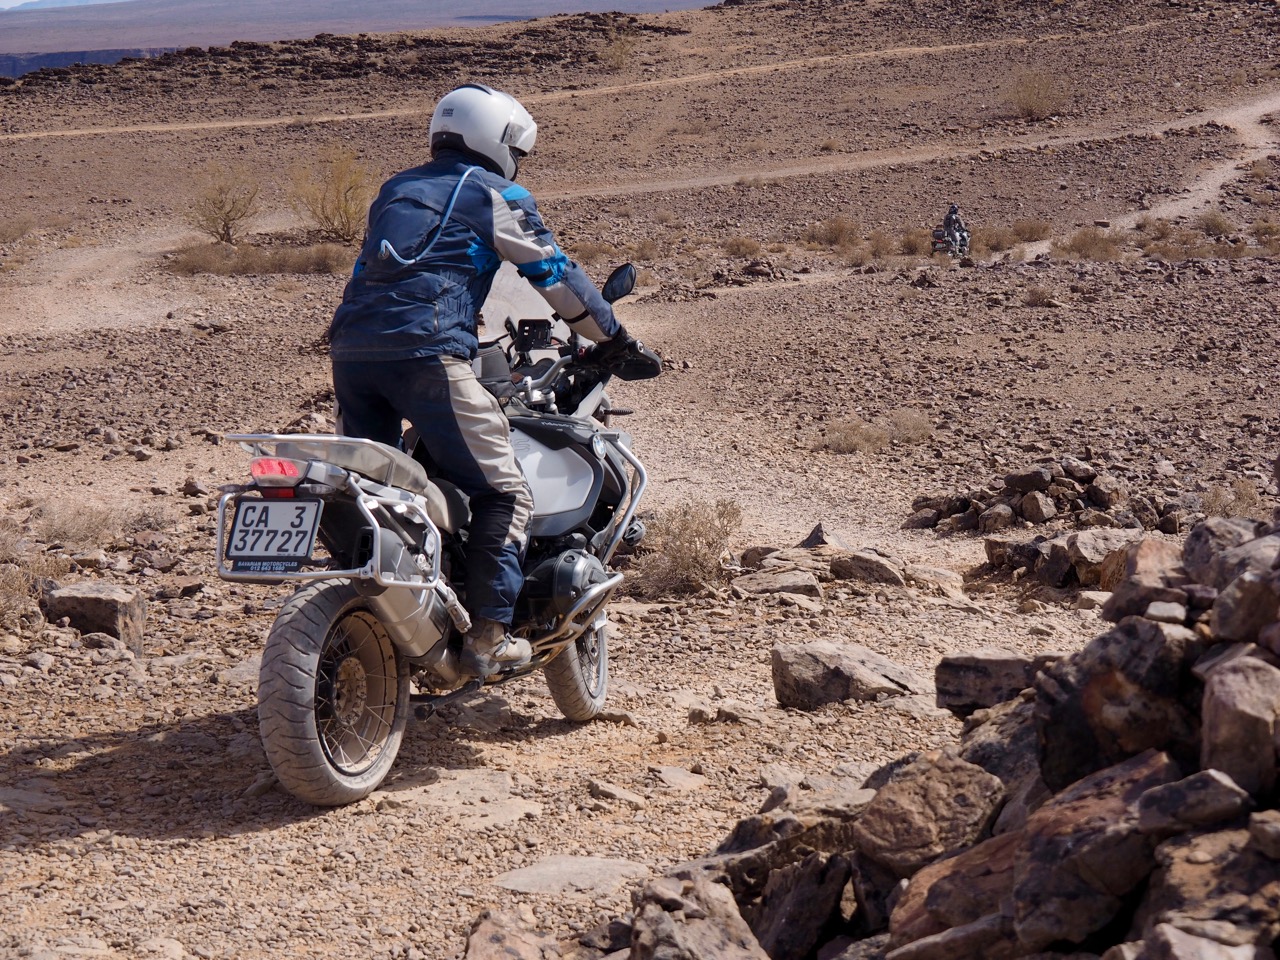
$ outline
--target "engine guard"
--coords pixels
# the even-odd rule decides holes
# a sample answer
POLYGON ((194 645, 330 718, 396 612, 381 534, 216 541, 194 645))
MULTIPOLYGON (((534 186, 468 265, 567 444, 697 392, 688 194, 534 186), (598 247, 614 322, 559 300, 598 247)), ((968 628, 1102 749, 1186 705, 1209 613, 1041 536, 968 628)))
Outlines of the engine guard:
POLYGON ((570 610, 559 619, 558 624, 554 629, 529 638, 533 653, 533 663, 538 666, 543 665, 589 630, 623 581, 623 573, 616 573, 606 580, 587 589, 570 610))

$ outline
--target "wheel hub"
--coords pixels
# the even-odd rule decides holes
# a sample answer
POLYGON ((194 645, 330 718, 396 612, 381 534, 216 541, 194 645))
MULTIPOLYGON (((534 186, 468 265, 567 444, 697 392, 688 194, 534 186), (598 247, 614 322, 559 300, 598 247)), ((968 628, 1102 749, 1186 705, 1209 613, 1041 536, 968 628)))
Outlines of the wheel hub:
POLYGON ((339 723, 346 727, 353 727, 364 713, 368 700, 367 672, 356 656, 348 655, 340 661, 335 672, 333 697, 334 713, 339 723))

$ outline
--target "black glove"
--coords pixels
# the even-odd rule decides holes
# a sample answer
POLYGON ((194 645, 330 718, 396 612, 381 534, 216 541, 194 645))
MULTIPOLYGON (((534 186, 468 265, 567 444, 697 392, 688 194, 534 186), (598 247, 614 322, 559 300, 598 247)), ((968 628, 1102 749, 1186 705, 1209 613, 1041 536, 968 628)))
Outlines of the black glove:
POLYGON ((633 337, 620 324, 618 332, 609 340, 598 344, 590 352, 589 359, 623 380, 649 379, 658 376, 662 370, 662 359, 633 337))

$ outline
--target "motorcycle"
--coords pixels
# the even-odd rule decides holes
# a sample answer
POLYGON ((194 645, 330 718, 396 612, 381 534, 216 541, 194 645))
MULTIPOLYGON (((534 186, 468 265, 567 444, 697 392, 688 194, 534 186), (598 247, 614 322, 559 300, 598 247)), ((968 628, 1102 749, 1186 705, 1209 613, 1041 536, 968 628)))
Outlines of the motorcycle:
MULTIPOLYGON (((648 478, 627 434, 609 425, 615 414, 605 389, 612 376, 636 380, 660 374, 661 360, 642 346, 604 366, 553 318, 506 322, 506 334, 483 345, 476 366, 479 378, 505 401, 513 447, 533 493, 534 510, 512 632, 531 642, 532 661, 481 679, 459 671, 459 651, 471 622, 465 605, 464 556, 470 512, 465 494, 423 468, 429 461, 410 430, 402 449, 345 436, 247 434, 229 436, 252 454, 249 483, 224 487, 218 506, 217 571, 226 581, 300 585, 282 607, 268 634, 259 671, 258 716, 263 747, 280 784, 300 800, 332 807, 362 799, 382 782, 394 763, 411 711, 423 720, 446 705, 540 670, 559 711, 570 721, 590 721, 602 711, 608 687, 608 605, 624 578, 609 565, 621 545, 637 546, 645 531, 636 515, 648 478)), ((635 271, 626 264, 612 274, 601 292, 611 303, 632 291, 635 271)))
POLYGON ((961 229, 957 231, 948 232, 941 223, 932 230, 931 247, 931 253, 947 253, 954 258, 967 255, 969 251, 970 234, 967 229, 961 229))

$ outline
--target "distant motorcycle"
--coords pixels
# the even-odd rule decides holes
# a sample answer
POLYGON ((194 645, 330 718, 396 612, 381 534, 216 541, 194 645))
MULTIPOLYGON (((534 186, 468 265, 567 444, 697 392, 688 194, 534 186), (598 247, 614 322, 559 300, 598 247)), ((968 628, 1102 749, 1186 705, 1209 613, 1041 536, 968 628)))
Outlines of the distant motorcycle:
POLYGON ((967 229, 947 231, 941 223, 932 230, 931 253, 947 253, 954 258, 967 255, 969 251, 970 233, 967 229))
MULTIPOLYGON (((507 335, 484 345, 477 366, 481 380, 504 388, 514 451, 533 492, 534 511, 513 632, 531 641, 533 661, 479 680, 461 674, 457 660, 469 623, 463 557, 470 514, 467 498, 449 483, 429 477, 411 433, 403 450, 368 440, 326 435, 233 435, 252 455, 249 483, 225 488, 218 508, 218 574, 229 581, 301 585, 278 614, 266 641, 259 675, 258 716, 264 750, 281 785, 301 800, 328 807, 356 801, 379 786, 394 762, 413 704, 421 717, 483 688, 542 670, 557 708, 570 721, 592 720, 604 707, 608 674, 607 605, 624 578, 609 565, 621 544, 637 545, 645 531, 635 515, 646 486, 646 473, 626 434, 607 425, 612 411, 604 388, 612 376, 636 380, 659 375, 662 361, 641 345, 604 367, 571 333, 557 338, 554 318, 507 322, 507 335)), ((631 291, 636 272, 627 264, 611 275, 602 292, 611 303, 631 291)))

